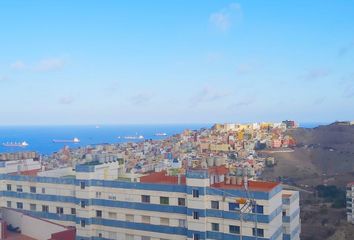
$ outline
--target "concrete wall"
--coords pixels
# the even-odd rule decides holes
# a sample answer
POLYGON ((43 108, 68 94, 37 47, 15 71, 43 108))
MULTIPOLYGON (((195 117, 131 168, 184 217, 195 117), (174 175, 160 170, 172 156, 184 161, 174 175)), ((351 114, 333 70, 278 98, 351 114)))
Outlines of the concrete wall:
POLYGON ((0 167, 0 173, 13 173, 19 171, 25 171, 41 169, 41 165, 39 161, 35 161, 32 159, 23 159, 25 160, 20 160, 4 161, 2 165, 0 167))
POLYGON ((48 170, 43 172, 40 172, 36 175, 40 176, 47 177, 61 177, 71 175, 75 175, 75 171, 70 167, 66 167, 68 168, 61 168, 52 170, 48 170))

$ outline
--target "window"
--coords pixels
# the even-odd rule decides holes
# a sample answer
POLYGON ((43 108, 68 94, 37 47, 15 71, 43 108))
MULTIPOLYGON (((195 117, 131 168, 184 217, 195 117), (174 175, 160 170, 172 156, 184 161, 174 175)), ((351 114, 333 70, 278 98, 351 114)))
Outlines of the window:
POLYGON ((80 223, 81 227, 83 227, 84 228, 86 224, 84 219, 81 219, 80 223))
POLYGON ((178 205, 181 206, 185 206, 185 198, 178 198, 178 205))
POLYGON ((264 206, 258 205, 252 207, 252 212, 254 213, 263 214, 263 210, 264 212, 263 207, 264 206))
POLYGON ((98 218, 102 218, 102 211, 100 210, 96 210, 96 217, 98 218))
POLYGON ((262 237, 264 237, 264 230, 262 229, 253 228, 252 230, 253 236, 262 237))
POLYGON ((128 234, 126 234, 125 237, 126 240, 134 240, 134 235, 128 234))
POLYGON ((108 212, 108 217, 112 219, 117 219, 117 213, 113 212, 108 212))
POLYGON ((45 194, 46 193, 45 188, 42 188, 41 190, 42 194, 45 194))
POLYGON ((211 227, 212 231, 219 231, 219 224, 217 223, 211 223, 211 227))
POLYGON ((116 232, 108 231, 108 238, 111 239, 117 239, 117 233, 116 232))
POLYGON ((10 208, 11 208, 11 201, 7 201, 7 207, 10 208))
POLYGON ((169 197, 160 197, 160 204, 168 205, 169 203, 169 197))
POLYGON ((168 227, 169 223, 169 219, 167 218, 162 218, 161 216, 160 220, 160 224, 163 225, 167 225, 168 227))
POLYGON ((71 214, 74 215, 76 214, 76 208, 71 208, 71 214))
POLYGON ((199 234, 194 233, 193 236, 193 240, 200 240, 200 238, 199 234))
POLYGON ((23 203, 22 202, 18 202, 16 203, 17 209, 23 209, 23 203))
POLYGON ((282 212, 282 216, 286 216, 286 211, 284 209, 282 212))
POLYGON ((197 211, 193 211, 193 219, 199 219, 199 213, 197 211))
POLYGON ((144 203, 150 203, 150 196, 148 195, 142 195, 141 197, 141 201, 144 203))
POLYGON ((85 189, 85 182, 83 181, 80 182, 80 187, 81 189, 85 189))
POLYGON ((96 198, 101 198, 101 194, 102 196, 101 192, 96 192, 96 198))
POLYGON ((211 201, 211 208, 214 209, 219 209, 219 201, 211 201))
POLYGON ((11 185, 12 184, 7 184, 7 191, 11 191, 11 187, 12 189, 11 185))
POLYGON ((150 224, 150 220, 151 220, 150 216, 142 216, 142 223, 150 224))
POLYGON ((112 200, 116 200, 116 196, 113 194, 109 194, 108 199, 112 200))
POLYGON ((30 186, 30 192, 32 193, 36 193, 36 187, 34 186, 30 186))
POLYGON ((240 234, 240 227, 238 226, 233 225, 229 225, 229 232, 233 234, 240 234))
POLYGON ((85 201, 81 200, 83 201, 80 201, 80 204, 82 208, 85 208, 86 204, 85 205, 85 201))
POLYGON ((22 185, 17 185, 16 187, 16 191, 19 192, 23 192, 23 190, 22 185))
POLYGON ((234 203, 230 202, 229 205, 229 211, 235 211, 239 209, 240 207, 238 203, 234 203))
POLYGON ((42 212, 49 212, 49 206, 47 205, 42 205, 42 212))
POLYGON ((56 213, 59 214, 63 214, 64 210, 63 212, 63 207, 57 207, 56 209, 56 213))
POLYGON ((152 238, 149 236, 143 236, 142 235, 141 240, 150 240, 152 238))
POLYGON ((126 221, 129 222, 134 222, 134 215, 130 214, 126 214, 126 221))
POLYGON ((36 204, 30 204, 30 210, 32 211, 36 211, 36 204))
POLYGON ((193 198, 199 198, 199 190, 194 189, 192 190, 193 198))
POLYGON ((183 228, 187 227, 186 224, 186 220, 182 219, 179 219, 179 227, 185 227, 183 228))

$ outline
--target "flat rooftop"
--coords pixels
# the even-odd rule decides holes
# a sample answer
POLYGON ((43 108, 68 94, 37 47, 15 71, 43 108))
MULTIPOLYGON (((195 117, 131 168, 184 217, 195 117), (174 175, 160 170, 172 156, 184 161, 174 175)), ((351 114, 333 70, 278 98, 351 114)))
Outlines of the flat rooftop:
POLYGON ((69 227, 52 222, 45 219, 38 218, 25 213, 22 211, 16 209, 6 208, 2 207, 4 208, 0 208, 0 226, 3 231, 0 231, 0 239, 9 240, 44 240, 48 239, 55 240, 74 240, 76 236, 76 231, 75 227, 69 227))
POLYGON ((282 198, 290 198, 292 195, 293 194, 282 194, 282 198))
MULTIPOLYGON (((253 181, 248 181, 248 186, 249 190, 253 191, 257 191, 268 192, 272 190, 280 184, 280 183, 273 182, 253 181)), ((220 182, 222 183, 217 183, 212 185, 211 187, 223 189, 228 189, 233 190, 231 189, 240 190, 244 189, 244 186, 243 181, 240 185, 234 184, 227 184, 224 182, 220 182)))
POLYGON ((2 239, 7 240, 37 240, 35 239, 30 237, 19 233, 9 232, 7 232, 7 236, 4 238, 2 239))
MULTIPOLYGON (((144 183, 167 184, 178 185, 178 176, 174 176, 167 175, 167 171, 162 171, 160 172, 153 172, 148 175, 140 177, 140 183, 144 183)), ((274 182, 252 181, 248 181, 248 188, 252 191, 257 191, 268 192, 272 190, 281 183, 274 182)), ((226 184, 225 181, 218 183, 213 184, 209 187, 215 188, 235 190, 243 190, 244 188, 243 181, 240 185, 234 184, 226 184)), ((197 170, 202 170, 209 173, 209 177, 212 174, 220 175, 224 175, 228 173, 228 169, 224 166, 220 166, 216 167, 212 167, 208 169, 194 169, 197 170)), ((186 175, 180 175, 180 185, 186 185, 186 175)))
POLYGON ((15 172, 13 173, 8 173, 11 175, 17 175, 32 176, 37 176, 37 174, 43 170, 40 169, 33 169, 35 170, 21 171, 19 173, 15 172))
MULTIPOLYGON (((148 175, 140 177, 140 182, 142 183, 146 183, 165 184, 178 184, 178 176, 169 176, 166 171, 163 171, 159 172, 154 172, 148 175)), ((181 175, 180 178, 180 184, 182 185, 186 185, 186 179, 185 175, 181 175)))

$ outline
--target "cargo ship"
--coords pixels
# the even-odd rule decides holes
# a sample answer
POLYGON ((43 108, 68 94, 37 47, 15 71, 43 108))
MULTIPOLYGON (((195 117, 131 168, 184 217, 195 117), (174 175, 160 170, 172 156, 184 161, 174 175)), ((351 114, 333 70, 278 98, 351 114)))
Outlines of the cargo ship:
POLYGON ((79 143, 80 141, 80 139, 76 138, 72 138, 74 139, 65 140, 61 140, 53 139, 52 142, 55 143, 79 143))
POLYGON ((27 147, 29 144, 25 141, 21 142, 12 142, 2 143, 2 146, 7 147, 27 147))

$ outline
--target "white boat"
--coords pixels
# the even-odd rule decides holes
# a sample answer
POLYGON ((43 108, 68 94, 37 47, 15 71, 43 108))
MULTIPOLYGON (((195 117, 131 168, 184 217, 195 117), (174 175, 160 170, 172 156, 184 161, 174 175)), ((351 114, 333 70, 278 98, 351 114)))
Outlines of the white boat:
POLYGON ((144 139, 144 136, 142 135, 138 135, 140 136, 125 136, 124 139, 134 140, 137 139, 144 139))
POLYGON ((59 140, 55 139, 51 140, 54 142, 52 143, 79 143, 80 141, 80 139, 76 138, 72 138, 74 139, 64 140, 59 140))
POLYGON ((155 136, 167 136, 167 133, 163 133, 165 132, 161 133, 155 133, 155 136))
POLYGON ((2 145, 5 147, 26 147, 30 145, 25 141, 22 142, 11 142, 3 143, 2 145))

